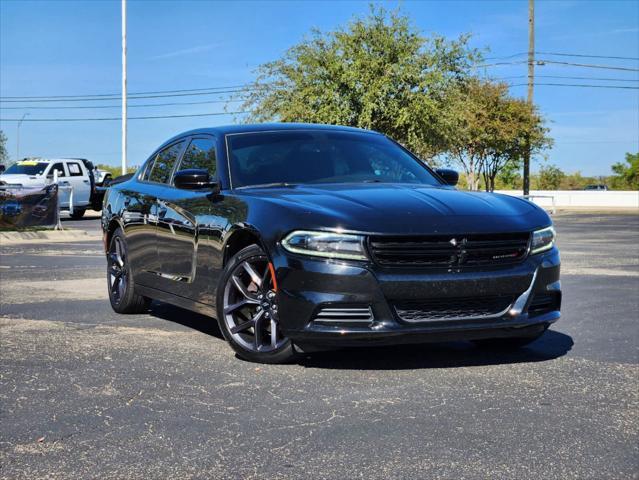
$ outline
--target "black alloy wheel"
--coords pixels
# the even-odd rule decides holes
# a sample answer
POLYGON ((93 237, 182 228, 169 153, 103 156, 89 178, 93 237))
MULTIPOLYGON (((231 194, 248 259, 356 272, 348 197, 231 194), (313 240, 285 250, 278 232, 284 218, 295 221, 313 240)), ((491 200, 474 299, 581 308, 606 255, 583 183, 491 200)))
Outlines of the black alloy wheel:
POLYGON ((218 320, 224 336, 241 358, 251 361, 263 363, 281 363, 289 360, 294 354, 292 343, 281 333, 277 296, 276 283, 273 278, 273 270, 264 251, 256 245, 252 245, 239 252, 228 264, 218 291, 218 320))
POLYGON ((117 229, 113 235, 110 243, 107 258, 107 276, 109 292, 109 297, 112 308, 119 313, 141 313, 147 311, 150 300, 147 298, 136 293, 128 261, 126 242, 121 229, 117 229))

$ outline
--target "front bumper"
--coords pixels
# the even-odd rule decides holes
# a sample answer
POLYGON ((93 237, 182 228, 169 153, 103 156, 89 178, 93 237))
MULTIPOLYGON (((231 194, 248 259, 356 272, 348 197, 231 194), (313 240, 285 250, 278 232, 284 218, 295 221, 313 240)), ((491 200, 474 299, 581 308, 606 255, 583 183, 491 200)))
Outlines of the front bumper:
POLYGON ((516 265, 461 271, 431 271, 415 269, 382 268, 371 263, 339 262, 293 255, 280 250, 273 257, 279 285, 278 300, 280 327, 285 335, 299 345, 351 346, 368 345, 380 345, 527 336, 541 331, 560 318, 561 293, 559 280, 560 272, 560 259, 558 250, 554 248, 542 254, 530 256, 523 262, 516 265), (512 297, 513 301, 505 310, 497 314, 418 321, 408 321, 400 316, 395 306, 398 301, 417 301, 433 299, 454 303, 461 298, 486 298, 497 295, 512 297), (317 315, 323 309, 370 307, 371 321, 353 323, 344 321, 334 323, 319 321, 317 315), (549 296, 553 301, 543 309, 528 310, 534 299, 544 295, 549 296))

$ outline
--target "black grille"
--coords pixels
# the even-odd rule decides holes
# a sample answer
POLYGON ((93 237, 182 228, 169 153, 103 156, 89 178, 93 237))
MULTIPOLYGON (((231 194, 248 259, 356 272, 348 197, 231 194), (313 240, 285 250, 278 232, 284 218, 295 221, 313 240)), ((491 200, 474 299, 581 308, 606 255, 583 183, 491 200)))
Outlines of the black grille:
POLYGON ((372 237, 369 246, 373 258, 378 264, 386 266, 411 266, 447 268, 456 267, 460 268, 476 266, 487 266, 517 263, 523 260, 527 254, 530 233, 510 233, 507 234, 447 235, 411 237, 372 237))
POLYGON ((417 322, 440 321, 489 317, 499 314, 508 308, 514 300, 514 296, 490 296, 490 297, 446 298, 395 302, 394 307, 395 311, 399 318, 407 322, 417 322))

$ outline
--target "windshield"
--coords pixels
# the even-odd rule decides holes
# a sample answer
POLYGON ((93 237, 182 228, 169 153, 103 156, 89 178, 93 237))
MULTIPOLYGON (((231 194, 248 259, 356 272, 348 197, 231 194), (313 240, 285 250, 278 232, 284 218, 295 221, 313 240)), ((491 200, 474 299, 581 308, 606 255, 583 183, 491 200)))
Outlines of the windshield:
POLYGON ((35 175, 42 175, 46 169, 49 163, 29 161, 24 161, 13 164, 5 170, 4 174, 22 174, 34 176, 35 175))
POLYGON ((350 132, 300 130, 294 131, 263 132, 246 134, 232 134, 227 136, 232 184, 234 188, 249 186, 273 184, 370 183, 404 183, 441 185, 440 181, 422 164, 399 146, 384 136, 366 133, 350 132))

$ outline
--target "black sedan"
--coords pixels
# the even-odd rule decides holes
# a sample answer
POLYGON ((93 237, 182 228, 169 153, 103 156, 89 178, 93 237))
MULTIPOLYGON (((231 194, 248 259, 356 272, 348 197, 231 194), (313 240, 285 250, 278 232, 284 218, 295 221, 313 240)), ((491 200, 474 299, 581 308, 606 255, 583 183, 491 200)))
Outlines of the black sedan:
POLYGON ((381 134, 353 128, 302 124, 270 124, 221 127, 191 131, 174 137, 158 148, 132 177, 107 189, 102 219, 108 262, 108 285, 111 304, 118 313, 144 312, 152 298, 217 318, 221 332, 242 359, 273 363, 288 361, 296 352, 328 347, 409 343, 464 339, 495 346, 522 346, 538 338, 560 315, 560 260, 551 219, 544 211, 526 200, 501 195, 456 190, 457 174, 449 170, 432 170, 398 143, 381 134))

